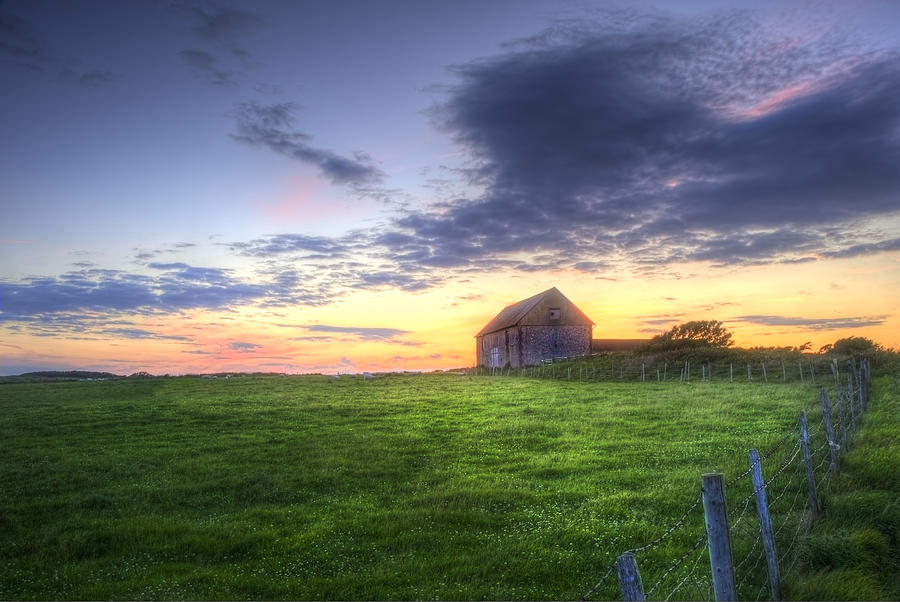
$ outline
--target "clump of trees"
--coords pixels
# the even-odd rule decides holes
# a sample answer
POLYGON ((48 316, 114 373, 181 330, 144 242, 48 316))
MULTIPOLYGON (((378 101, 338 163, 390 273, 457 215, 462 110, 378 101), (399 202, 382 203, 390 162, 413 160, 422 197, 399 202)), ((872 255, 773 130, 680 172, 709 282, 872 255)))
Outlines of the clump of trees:
POLYGON ((675 326, 666 332, 655 336, 646 344, 645 351, 652 352, 685 351, 703 349, 723 349, 733 345, 732 334, 726 329, 721 321, 713 320, 696 320, 683 323, 675 326))
POLYGON ((856 358, 861 357, 868 357, 879 351, 883 350, 882 346, 868 338, 864 337, 847 337, 838 340, 831 344, 823 346, 819 351, 821 353, 830 353, 836 355, 856 358))
MULTIPOLYGON (((814 354, 811 350, 812 344, 808 341, 796 346, 739 348, 734 348, 732 335, 720 320, 695 320, 676 325, 669 330, 654 337, 635 353, 642 356, 650 354, 658 360, 671 361, 710 362, 723 361, 756 362, 779 361, 784 362, 788 360, 795 362, 814 354)), ((818 351, 819 356, 834 357, 846 359, 873 358, 887 361, 889 356, 900 363, 900 355, 865 337, 853 336, 839 339, 832 344, 821 347, 818 351)))

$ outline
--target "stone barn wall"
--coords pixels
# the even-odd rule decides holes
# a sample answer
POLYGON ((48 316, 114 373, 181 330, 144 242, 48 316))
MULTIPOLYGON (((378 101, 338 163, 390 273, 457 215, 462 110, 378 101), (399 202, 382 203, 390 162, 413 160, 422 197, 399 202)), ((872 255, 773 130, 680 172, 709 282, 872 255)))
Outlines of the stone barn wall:
POLYGON ((524 354, 523 365, 532 365, 539 364, 544 360, 556 358, 586 355, 590 355, 591 331, 591 326, 573 325, 548 325, 546 326, 521 326, 524 354))
POLYGON ((480 336, 477 351, 477 364, 493 368, 509 366, 517 368, 529 365, 536 365, 546 360, 555 358, 590 355, 591 327, 578 325, 544 325, 542 326, 518 326, 480 336))

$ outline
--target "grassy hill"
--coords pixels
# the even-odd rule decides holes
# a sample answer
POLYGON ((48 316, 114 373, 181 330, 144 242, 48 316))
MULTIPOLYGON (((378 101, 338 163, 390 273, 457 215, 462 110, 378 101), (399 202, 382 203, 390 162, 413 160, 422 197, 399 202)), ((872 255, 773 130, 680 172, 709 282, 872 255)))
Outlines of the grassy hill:
MULTIPOLYGON (((597 383, 438 374, 362 378, 286 377, 185 378, 9 384, 0 386, 0 514, 0 598, 252 599, 575 599, 594 584, 619 552, 657 538, 697 498, 701 472, 720 471, 733 476, 746 470, 748 447, 767 449, 784 440, 796 422, 798 410, 817 398, 811 385, 750 382, 597 383)), ((641 558, 645 582, 650 583, 703 532, 703 510, 691 512, 680 531, 641 558)), ((744 586, 755 593, 765 577, 755 568, 744 586)), ((702 596, 706 584, 700 580, 678 596, 702 596)), ((607 582, 593 596, 616 597, 616 585, 607 582)))

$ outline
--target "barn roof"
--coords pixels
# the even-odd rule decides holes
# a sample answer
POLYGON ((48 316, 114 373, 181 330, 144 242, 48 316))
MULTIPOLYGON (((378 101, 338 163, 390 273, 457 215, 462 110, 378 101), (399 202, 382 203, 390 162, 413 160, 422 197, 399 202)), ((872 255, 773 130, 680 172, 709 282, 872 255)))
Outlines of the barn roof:
MULTIPOLYGON (((552 293, 555 293, 568 301, 568 299, 555 287, 552 288, 510 305, 506 307, 483 328, 475 336, 477 337, 513 326, 519 323, 525 315, 539 303, 543 298, 552 293)), ((585 315, 584 317, 589 321, 591 320, 585 315)))

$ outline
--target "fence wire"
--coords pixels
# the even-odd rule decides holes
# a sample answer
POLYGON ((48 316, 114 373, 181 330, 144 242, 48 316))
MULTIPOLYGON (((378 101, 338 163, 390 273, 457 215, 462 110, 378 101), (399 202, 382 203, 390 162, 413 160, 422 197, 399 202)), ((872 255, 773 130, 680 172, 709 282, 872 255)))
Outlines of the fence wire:
MULTIPOLYGON (((765 488, 775 543, 776 558, 782 577, 791 573, 801 557, 800 550, 803 537, 811 527, 813 518, 805 464, 800 454, 803 450, 798 420, 787 433, 758 456, 764 469, 771 459, 777 468, 768 475, 760 489, 765 488)), ((679 518, 659 536, 646 544, 626 551, 635 554, 647 553, 647 571, 662 571, 650 587, 644 592, 647 599, 712 599, 713 588, 711 570, 702 560, 707 557, 706 532, 693 540, 675 560, 667 564, 658 562, 658 553, 652 552, 686 526, 689 518, 703 500, 701 492, 679 518), (669 589, 663 586, 671 581, 669 589)), ((864 386, 857 384, 841 388, 839 379, 837 389, 828 399, 836 441, 828 441, 823 400, 819 398, 806 405, 809 439, 819 444, 810 453, 814 484, 821 497, 835 473, 830 466, 832 447, 836 448, 839 454, 846 450, 849 439, 858 426, 863 411, 861 397, 864 386)), ((733 549, 740 560, 733 565, 739 599, 763 599, 771 586, 763 561, 766 556, 758 521, 749 520, 758 490, 748 486, 729 506, 728 516, 733 549)), ((752 474, 756 466, 752 465, 725 483, 726 490, 733 495, 752 474)), ((615 571, 614 562, 600 580, 581 600, 586 600, 606 582, 615 571)), ((686 368, 681 367, 683 379, 686 368)))
MULTIPOLYGON (((646 592, 647 597, 651 596, 665 579, 681 566, 688 557, 702 546, 706 541, 706 535, 704 534, 697 539, 692 547, 679 558, 669 566, 663 574, 659 578, 646 592)), ((669 592, 665 599, 668 600, 682 585, 685 580, 693 575, 696 566, 694 566, 682 582, 677 585, 674 589, 669 592)))
POLYGON ((687 509, 681 517, 674 523, 661 535, 646 545, 625 551, 628 553, 637 554, 654 548, 669 537, 684 524, 687 518, 694 509, 699 505, 702 500, 702 493, 700 493, 691 505, 687 509))
POLYGON ((602 586, 604 582, 608 579, 615 569, 615 562, 610 565, 608 569, 601 579, 589 590, 582 596, 581 601, 584 602, 591 599, 589 598, 602 586))

